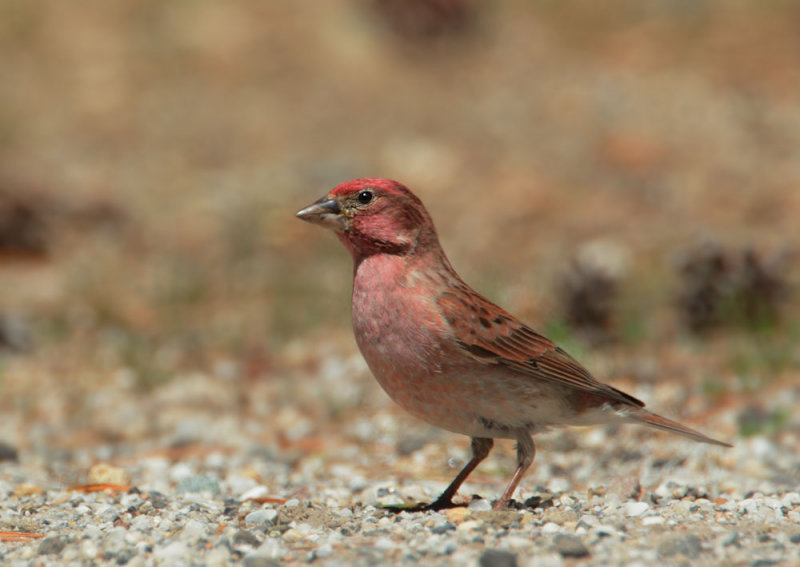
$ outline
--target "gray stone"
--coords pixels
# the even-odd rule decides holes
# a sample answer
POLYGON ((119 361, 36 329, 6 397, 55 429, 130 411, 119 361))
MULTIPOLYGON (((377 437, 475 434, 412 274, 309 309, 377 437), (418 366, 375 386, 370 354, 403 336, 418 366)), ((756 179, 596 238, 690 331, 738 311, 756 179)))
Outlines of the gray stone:
POLYGON ((99 515, 102 520, 108 522, 113 522, 118 519, 120 515, 119 511, 116 507, 112 506, 108 506, 101 511, 99 515))
POLYGON ((482 554, 479 560, 480 567, 518 567, 517 558, 516 554, 506 551, 501 550, 489 549, 482 554))
POLYGON ((0 461, 18 461, 18 453, 16 448, 4 442, 0 441, 0 461))
POLYGON ((177 493, 208 492, 212 494, 220 494, 220 487, 218 479, 209 475, 192 475, 181 480, 176 488, 177 493))
POLYGON ((449 522, 444 522, 439 524, 432 527, 430 531, 434 534, 443 534, 449 531, 455 531, 455 526, 449 522))
POLYGON ((658 551, 659 555, 666 557, 677 555, 683 555, 689 558, 694 558, 698 556, 702 550, 701 543, 701 539, 694 535, 691 534, 671 537, 661 542, 658 546, 658 551))
POLYGON ((555 549, 562 557, 569 557, 580 558, 589 556, 590 552, 579 537, 574 535, 561 534, 556 536, 553 541, 555 549))
POLYGON ((258 555, 248 555, 243 559, 242 563, 243 567, 281 567, 281 563, 277 560, 262 556, 258 555))
POLYGON ((59 536, 50 536, 43 539, 40 543, 38 549, 38 554, 45 554, 49 555, 58 554, 62 552, 67 543, 66 540, 59 536))
POLYGON ((252 546, 257 547, 261 544, 261 540, 254 534, 248 531, 244 530, 240 530, 235 533, 233 537, 233 541, 234 545, 239 545, 243 544, 252 546))

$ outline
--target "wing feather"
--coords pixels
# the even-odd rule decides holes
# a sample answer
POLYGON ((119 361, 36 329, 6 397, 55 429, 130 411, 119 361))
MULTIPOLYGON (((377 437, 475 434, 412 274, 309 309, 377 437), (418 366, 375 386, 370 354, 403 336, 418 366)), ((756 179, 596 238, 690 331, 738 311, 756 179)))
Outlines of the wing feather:
POLYGON ((643 402, 597 380, 579 363, 561 348, 476 292, 463 284, 445 291, 438 296, 437 303, 445 320, 449 325, 460 347, 472 356, 487 364, 494 364, 513 369, 534 379, 571 387, 596 395, 610 402, 616 402, 644 408, 643 402))

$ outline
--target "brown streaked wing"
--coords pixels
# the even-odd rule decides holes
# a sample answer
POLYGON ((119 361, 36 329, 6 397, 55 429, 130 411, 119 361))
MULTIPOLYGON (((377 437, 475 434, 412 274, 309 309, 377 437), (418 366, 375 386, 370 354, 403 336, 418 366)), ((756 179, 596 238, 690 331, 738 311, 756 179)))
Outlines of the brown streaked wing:
POLYGON ((443 316, 452 330, 461 348, 484 363, 502 365, 537 379, 572 387, 606 397, 610 401, 615 401, 644 408, 644 403, 637 399, 597 380, 579 363, 561 348, 473 290, 464 285, 450 289, 439 296, 437 302, 443 316))

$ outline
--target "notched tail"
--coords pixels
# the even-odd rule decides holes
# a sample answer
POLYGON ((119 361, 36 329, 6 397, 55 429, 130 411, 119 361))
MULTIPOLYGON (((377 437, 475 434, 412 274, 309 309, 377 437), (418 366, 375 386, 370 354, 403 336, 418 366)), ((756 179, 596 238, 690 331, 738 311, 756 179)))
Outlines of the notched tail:
POLYGON ((659 429, 673 433, 704 443, 726 447, 732 447, 732 445, 709 437, 693 429, 674 421, 642 409, 637 411, 631 411, 629 417, 634 421, 659 429))

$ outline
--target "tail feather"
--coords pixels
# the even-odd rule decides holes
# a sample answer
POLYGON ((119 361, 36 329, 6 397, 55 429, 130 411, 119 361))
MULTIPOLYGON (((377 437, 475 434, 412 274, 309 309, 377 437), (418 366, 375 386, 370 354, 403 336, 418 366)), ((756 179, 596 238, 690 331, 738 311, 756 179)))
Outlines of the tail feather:
POLYGON ((629 413, 629 416, 633 421, 647 425, 652 427, 687 437, 699 442, 728 447, 732 447, 732 445, 709 437, 697 431, 672 420, 663 417, 643 409, 629 413))

